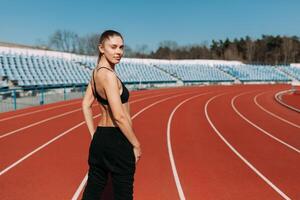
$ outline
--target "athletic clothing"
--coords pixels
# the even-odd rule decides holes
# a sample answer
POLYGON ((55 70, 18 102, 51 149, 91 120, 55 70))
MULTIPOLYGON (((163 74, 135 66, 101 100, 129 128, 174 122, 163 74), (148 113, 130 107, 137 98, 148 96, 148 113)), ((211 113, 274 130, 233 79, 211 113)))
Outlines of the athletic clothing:
POLYGON ((135 161, 135 157, 133 149, 133 146, 122 132, 119 127, 113 127, 97 126, 97 127, 90 145, 88 161, 89 167, 88 177, 87 184, 83 193, 82 200, 97 200, 101 199, 102 194, 108 178, 108 173, 111 173, 114 200, 133 200, 133 187, 135 168, 136 170, 135 161))
MULTIPOLYGON (((122 104, 126 103, 127 101, 128 103, 129 96, 129 92, 125 85, 124 84, 118 76, 116 77, 121 81, 122 87, 122 94, 120 96, 122 104)), ((108 100, 103 98, 97 93, 95 81, 94 76, 94 69, 93 72, 93 80, 94 86, 93 93, 99 103, 100 102, 102 104, 107 105, 109 104, 108 100)), ((109 68, 105 67, 101 67, 97 69, 97 71, 102 68, 108 69, 109 70, 115 73, 114 71, 109 68)))
MULTIPOLYGON (((97 200, 102 199, 101 196, 108 180, 108 176, 109 172, 111 175, 113 191, 113 200, 133 200, 133 187, 135 168, 136 170, 135 161, 135 157, 132 145, 119 127, 109 126, 100 126, 98 125, 92 139, 91 144, 90 142, 88 161, 89 167, 87 183, 83 193, 82 200, 97 200)), ((105 105, 109 104, 108 100, 103 98, 97 93, 93 69, 93 79, 94 89, 92 86, 93 94, 98 102, 105 105)), ((122 86, 121 102, 124 103, 128 102, 129 96, 129 91, 120 79, 122 86)), ((97 69, 105 68, 113 72, 111 69, 105 67, 101 67, 97 69)))

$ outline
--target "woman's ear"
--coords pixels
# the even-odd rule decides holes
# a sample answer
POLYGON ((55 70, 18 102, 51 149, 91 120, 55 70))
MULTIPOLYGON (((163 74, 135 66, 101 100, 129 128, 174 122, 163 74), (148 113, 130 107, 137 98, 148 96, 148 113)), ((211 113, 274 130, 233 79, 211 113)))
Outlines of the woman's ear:
POLYGON ((98 48, 99 50, 99 52, 103 54, 104 53, 104 49, 103 44, 99 44, 98 48))

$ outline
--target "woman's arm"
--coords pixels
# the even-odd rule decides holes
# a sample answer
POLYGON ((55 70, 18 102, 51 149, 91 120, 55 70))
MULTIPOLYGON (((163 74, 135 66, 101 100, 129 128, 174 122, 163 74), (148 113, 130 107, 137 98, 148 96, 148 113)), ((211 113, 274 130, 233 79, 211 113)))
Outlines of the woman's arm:
POLYGON ((95 132, 93 120, 92 107, 93 101, 94 103, 95 97, 93 95, 91 83, 89 83, 85 93, 85 95, 82 102, 82 108, 85 120, 89 131, 92 137, 93 137, 94 132, 95 132))
POLYGON ((131 127, 132 127, 132 122, 130 112, 129 102, 128 104, 127 102, 126 107, 126 115, 131 127))

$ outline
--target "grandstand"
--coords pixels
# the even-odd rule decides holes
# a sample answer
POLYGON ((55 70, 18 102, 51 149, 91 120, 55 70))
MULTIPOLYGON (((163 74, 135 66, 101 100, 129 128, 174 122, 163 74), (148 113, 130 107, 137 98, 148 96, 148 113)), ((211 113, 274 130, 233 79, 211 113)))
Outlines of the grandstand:
POLYGON ((242 82, 266 82, 270 81, 275 82, 287 82, 293 80, 284 73, 279 70, 277 70, 274 66, 266 65, 229 65, 225 63, 226 64, 220 64, 216 65, 216 67, 225 72, 240 80, 242 82))
POLYGON ((77 64, 65 59, 61 58, 57 58, 45 56, 28 55, 13 53, 9 53, 1 52, 0 55, 0 76, 5 76, 16 86, 22 87, 37 86, 64 86, 78 84, 86 84, 89 77, 89 71, 81 68, 77 66, 77 64))
MULTIPOLYGON (((147 83, 176 83, 177 79, 171 76, 170 74, 163 71, 154 67, 145 60, 141 59, 133 59, 123 58, 121 62, 118 65, 115 70, 124 83, 132 84, 147 83)), ((84 60, 79 58, 78 60, 77 58, 77 63, 92 70, 96 64, 96 58, 91 58, 84 60)))
POLYGON ((288 65, 286 66, 278 66, 278 69, 285 73, 289 76, 293 78, 295 80, 296 80, 300 81, 300 66, 288 65))
MULTIPOLYGON (((282 66, 278 67, 266 65, 246 65, 240 62, 234 61, 195 60, 166 60, 144 59, 137 59, 123 58, 116 68, 116 72, 125 83, 130 85, 139 84, 163 85, 170 84, 186 84, 195 82, 204 83, 259 82, 288 82, 295 79, 300 81, 300 68, 296 66, 282 66)), ((9 81, 13 87, 27 88, 25 87, 54 87, 86 85, 90 81, 91 71, 96 63, 97 57, 85 56, 77 55, 69 53, 41 50, 10 47, 0 47, 0 74, 1 80, 5 79, 8 81, 0 84, 7 87, 9 81)))
MULTIPOLYGON (((44 50, 14 47, 0 46, 0 98, 2 107, 1 110, 10 110, 13 106, 16 110, 17 98, 19 102, 29 96, 36 96, 37 99, 23 102, 24 106, 47 103, 56 101, 82 97, 86 87, 90 80, 92 69, 96 66, 97 56, 85 56, 68 53, 44 50), (10 108, 3 108, 4 100, 6 104, 10 108)), ((116 68, 116 72, 129 89, 138 89, 156 87, 162 87, 186 85, 199 84, 221 84, 244 83, 287 83, 300 81, 300 68, 297 64, 289 66, 249 65, 244 64, 238 61, 210 60, 172 60, 123 58, 116 68)))
POLYGON ((159 67, 186 83, 187 82, 233 82, 235 78, 233 78, 227 74, 215 68, 205 64, 204 65, 198 64, 193 64, 175 63, 172 63, 168 64, 163 64, 153 65, 159 67))

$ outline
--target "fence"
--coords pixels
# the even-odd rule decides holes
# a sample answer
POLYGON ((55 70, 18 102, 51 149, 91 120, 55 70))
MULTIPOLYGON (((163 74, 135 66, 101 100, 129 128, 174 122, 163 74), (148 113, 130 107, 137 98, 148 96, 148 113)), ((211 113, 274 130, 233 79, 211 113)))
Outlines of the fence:
POLYGON ((11 89, 4 89, 0 90, 0 112, 4 112, 34 106, 46 104, 55 102, 62 101, 79 98, 83 98, 86 88, 85 84, 80 86, 54 88, 46 87, 27 88, 11 89))

